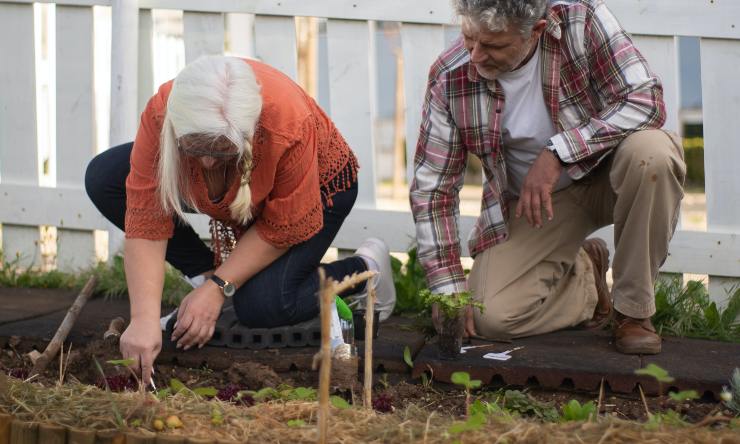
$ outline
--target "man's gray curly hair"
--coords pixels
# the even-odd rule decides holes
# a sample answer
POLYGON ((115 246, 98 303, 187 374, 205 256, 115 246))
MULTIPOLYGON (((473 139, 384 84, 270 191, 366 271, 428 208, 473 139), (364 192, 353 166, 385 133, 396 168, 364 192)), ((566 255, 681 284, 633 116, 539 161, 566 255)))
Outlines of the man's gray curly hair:
POLYGON ((529 36, 535 23, 539 20, 544 18, 548 5, 548 0, 452 0, 455 11, 458 15, 484 25, 492 32, 504 31, 511 25, 519 28, 524 36, 529 36))

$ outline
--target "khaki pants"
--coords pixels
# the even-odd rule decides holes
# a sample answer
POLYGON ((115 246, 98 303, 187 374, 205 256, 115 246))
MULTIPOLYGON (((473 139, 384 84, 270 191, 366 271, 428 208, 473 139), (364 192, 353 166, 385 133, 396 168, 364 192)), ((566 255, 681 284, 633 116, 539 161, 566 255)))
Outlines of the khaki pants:
POLYGON ((484 313, 474 312, 477 333, 490 337, 521 337, 545 333, 576 325, 592 317, 597 301, 592 262, 581 246, 589 234, 602 227, 614 223, 615 253, 612 258, 613 282, 612 294, 616 310, 627 316, 643 319, 655 313, 654 283, 660 267, 667 256, 668 246, 677 222, 684 178, 686 172, 680 140, 674 134, 658 130, 646 130, 631 134, 621 143, 612 156, 585 178, 552 195, 554 218, 539 229, 530 227, 523 215, 519 220, 515 216, 516 201, 510 202, 509 239, 477 255, 468 281, 475 298, 485 305, 484 313))

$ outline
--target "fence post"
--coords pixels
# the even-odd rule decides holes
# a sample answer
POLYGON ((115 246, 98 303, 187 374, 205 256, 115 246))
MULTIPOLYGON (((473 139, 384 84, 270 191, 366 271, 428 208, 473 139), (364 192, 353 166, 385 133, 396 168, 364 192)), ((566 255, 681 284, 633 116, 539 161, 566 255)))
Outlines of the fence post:
MULTIPOLYGON (((93 65, 93 7, 67 6, 58 5, 56 9, 57 49, 56 66, 57 78, 56 99, 57 113, 57 157, 57 188, 82 190, 86 165, 95 152, 94 104, 95 104, 93 65)), ((74 270, 84 268, 93 264, 95 257, 95 242, 93 233, 89 231, 65 228, 71 221, 60 220, 58 224, 57 239, 57 267, 62 270, 74 270)))
MULTIPOLYGON (((0 7, 0 58, 4 64, 0 72, 0 174, 3 185, 22 185, 30 187, 39 187, 36 93, 36 69, 34 41, 34 5, 28 4, 2 3, 0 7)), ((2 244, 4 255, 11 261, 18 255, 22 258, 21 265, 36 265, 40 263, 39 228, 25 225, 13 225, 7 223, 3 225, 2 244)), ((30 195, 28 197, 28 205, 33 205, 30 195)), ((26 210, 21 208, 22 214, 26 210)))
MULTIPOLYGON (((110 145, 114 146, 124 143, 133 141, 137 128, 137 108, 138 94, 137 90, 139 33, 138 26, 139 19, 138 0, 112 0, 112 29, 111 74, 110 125, 110 145)), ((109 257, 115 256, 122 248, 124 236, 120 230, 109 223, 109 257)))

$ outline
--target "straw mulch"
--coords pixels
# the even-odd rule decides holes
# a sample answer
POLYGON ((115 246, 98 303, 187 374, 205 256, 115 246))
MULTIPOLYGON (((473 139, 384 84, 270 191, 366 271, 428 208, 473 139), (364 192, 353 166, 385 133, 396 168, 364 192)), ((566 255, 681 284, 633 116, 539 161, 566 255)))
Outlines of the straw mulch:
MULTIPOLYGON (((78 384, 45 387, 0 375, 0 410, 11 414, 20 420, 99 430, 136 430, 129 425, 140 422, 140 429, 151 431, 153 419, 177 415, 183 423, 182 428, 160 432, 202 438, 269 443, 287 442, 314 443, 318 437, 316 425, 318 403, 297 401, 260 403, 248 408, 212 400, 208 401, 189 393, 181 393, 159 400, 150 393, 112 393, 90 386, 78 384)), ((592 423, 545 424, 522 419, 504 421, 493 416, 481 429, 450 435, 448 428, 460 419, 412 406, 392 414, 380 414, 359 408, 340 409, 332 408, 330 422, 330 442, 341 443, 371 442, 394 443, 420 442, 437 443, 459 441, 465 443, 563 443, 567 442, 590 443, 740 443, 740 430, 685 427, 650 430, 638 423, 607 419, 592 423)))

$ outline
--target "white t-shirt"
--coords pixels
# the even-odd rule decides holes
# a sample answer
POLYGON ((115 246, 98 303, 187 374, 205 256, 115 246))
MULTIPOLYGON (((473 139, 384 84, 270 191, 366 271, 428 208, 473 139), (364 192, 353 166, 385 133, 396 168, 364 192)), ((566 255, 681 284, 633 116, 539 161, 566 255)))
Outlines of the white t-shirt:
MULTIPOLYGON (((507 167, 508 183, 508 191, 514 195, 519 196, 525 177, 533 163, 545 147, 547 140, 557 133, 546 107, 542 85, 541 60, 539 46, 531 58, 524 66, 516 70, 499 75, 497 79, 504 92, 505 102, 502 119, 504 154, 507 167)), ((554 191, 567 187, 573 182, 563 169, 554 191)))

